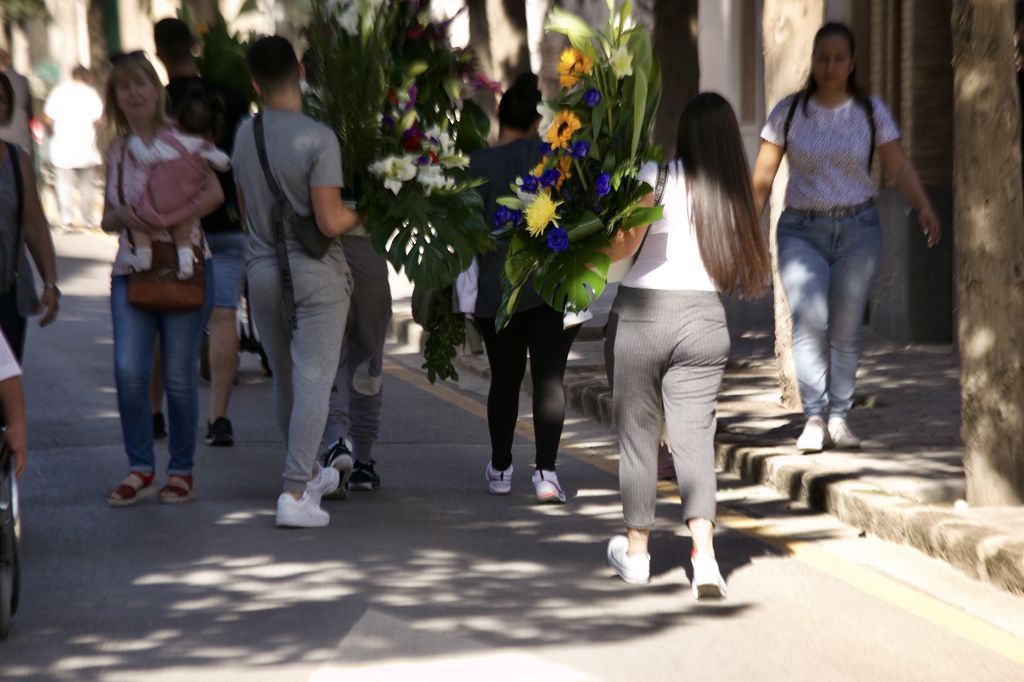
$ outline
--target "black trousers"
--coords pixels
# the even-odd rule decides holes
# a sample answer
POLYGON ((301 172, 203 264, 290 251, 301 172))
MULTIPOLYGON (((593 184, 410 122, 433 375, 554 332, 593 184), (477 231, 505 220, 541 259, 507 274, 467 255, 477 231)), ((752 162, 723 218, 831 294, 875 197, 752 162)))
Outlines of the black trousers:
POLYGON ((14 288, 9 292, 0 294, 0 329, 3 333, 17 360, 21 365, 23 354, 28 320, 19 313, 14 288))
POLYGON ((511 451, 518 414, 520 388, 525 373, 528 351, 533 389, 533 414, 536 451, 535 466, 540 469, 554 470, 565 414, 564 374, 570 348, 579 330, 579 326, 563 329, 563 314, 545 305, 515 314, 500 333, 496 331, 493 318, 478 318, 478 326, 484 341, 491 372, 491 380, 487 406, 492 455, 491 465, 496 470, 506 470, 512 463, 511 451))

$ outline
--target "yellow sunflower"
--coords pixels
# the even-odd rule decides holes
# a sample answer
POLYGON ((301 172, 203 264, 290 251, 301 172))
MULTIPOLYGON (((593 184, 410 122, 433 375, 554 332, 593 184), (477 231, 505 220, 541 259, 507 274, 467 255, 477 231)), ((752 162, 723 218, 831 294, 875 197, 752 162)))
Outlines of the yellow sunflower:
POLYGON ((556 117, 547 133, 546 138, 552 149, 563 148, 567 148, 572 135, 583 126, 580 120, 571 110, 563 110, 556 117))
POLYGON ((557 207, 562 202, 554 202, 547 192, 540 192, 526 209, 525 213, 527 225, 527 230, 532 237, 540 237, 544 232, 548 225, 557 218, 556 213, 557 207))
POLYGON ((576 85, 581 75, 589 75, 593 67, 593 62, 585 54, 573 47, 568 47, 561 54, 560 62, 557 68, 560 78, 560 86, 563 88, 570 88, 576 85))

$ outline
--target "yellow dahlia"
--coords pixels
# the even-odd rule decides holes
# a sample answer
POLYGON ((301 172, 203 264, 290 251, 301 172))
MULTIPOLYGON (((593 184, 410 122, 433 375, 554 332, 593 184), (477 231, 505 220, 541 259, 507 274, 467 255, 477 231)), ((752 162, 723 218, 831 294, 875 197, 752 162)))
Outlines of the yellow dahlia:
POLYGON ((547 192, 540 192, 526 209, 525 213, 527 225, 527 230, 532 237, 540 237, 543 233, 549 224, 553 222, 557 217, 556 212, 558 206, 561 202, 554 202, 547 192))
POLYGON ((593 63, 585 54, 573 47, 568 47, 561 54, 560 62, 557 68, 560 78, 560 86, 563 88, 571 88, 577 83, 581 75, 589 75, 593 67, 593 63))
POLYGON ((547 133, 546 138, 552 149, 563 148, 567 148, 572 135, 583 126, 580 120, 571 110, 563 110, 556 117, 547 133))

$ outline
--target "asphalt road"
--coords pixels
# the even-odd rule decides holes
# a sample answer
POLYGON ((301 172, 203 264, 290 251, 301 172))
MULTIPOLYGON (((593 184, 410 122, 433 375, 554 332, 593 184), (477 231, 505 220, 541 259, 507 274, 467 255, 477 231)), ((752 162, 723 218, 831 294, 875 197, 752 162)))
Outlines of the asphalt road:
POLYGON ((911 551, 885 545, 820 516, 793 509, 766 492, 721 480, 722 523, 716 547, 731 590, 727 602, 694 603, 687 578, 689 545, 668 488, 659 507, 659 527, 652 539, 652 583, 641 588, 620 582, 604 564, 605 542, 621 525, 612 436, 601 427, 570 417, 558 470, 571 498, 565 507, 538 506, 532 500, 528 422, 517 444, 513 495, 489 497, 482 473, 489 453, 482 403, 487 384, 467 376, 459 387, 429 387, 415 370, 420 359, 409 349, 392 347, 385 381, 384 426, 376 452, 383 488, 325 504, 333 519, 326 530, 278 530, 272 523, 282 464, 281 442, 270 409, 270 386, 253 355, 243 356, 243 371, 231 408, 238 444, 225 450, 199 445, 196 473, 198 500, 185 506, 162 506, 151 500, 131 509, 107 509, 104 497, 126 472, 115 400, 107 292, 112 243, 95 235, 58 235, 64 311, 55 327, 30 330, 26 368, 32 452, 29 471, 23 478, 23 596, 13 633, 0 647, 0 680, 646 680, 933 680, 1024 681, 1024 602, 969 580, 911 551))

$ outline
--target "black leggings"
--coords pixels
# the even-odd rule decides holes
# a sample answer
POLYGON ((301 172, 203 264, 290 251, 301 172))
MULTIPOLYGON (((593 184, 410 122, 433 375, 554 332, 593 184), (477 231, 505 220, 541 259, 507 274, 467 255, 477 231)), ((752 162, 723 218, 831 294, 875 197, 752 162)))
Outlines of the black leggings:
POLYGON ((533 387, 533 414, 536 454, 535 466, 539 469, 554 470, 565 414, 565 392, 563 383, 568 354, 579 329, 579 325, 563 330, 563 315, 547 306, 542 306, 515 314, 501 333, 495 332, 494 318, 478 318, 478 325, 485 344, 491 372, 491 381, 487 404, 489 429, 492 448, 492 468, 505 471, 512 463, 511 451, 518 414, 520 388, 525 372, 528 349, 533 387))

